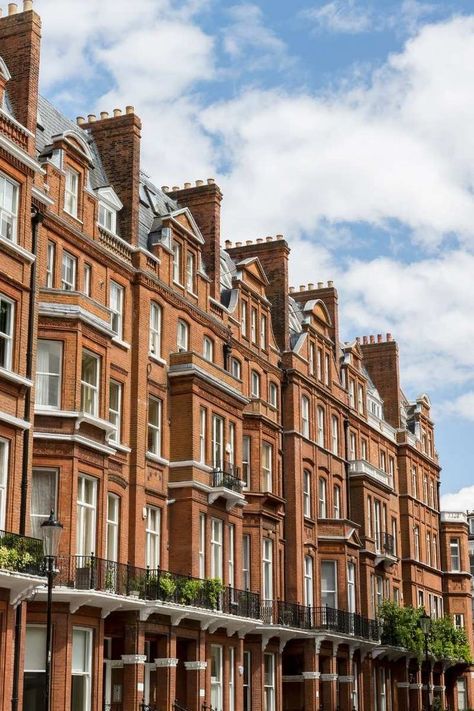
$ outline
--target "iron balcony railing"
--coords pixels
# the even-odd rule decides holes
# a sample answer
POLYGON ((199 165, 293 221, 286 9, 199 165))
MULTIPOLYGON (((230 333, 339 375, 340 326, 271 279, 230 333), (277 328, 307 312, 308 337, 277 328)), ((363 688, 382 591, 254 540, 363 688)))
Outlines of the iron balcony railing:
POLYGON ((145 569, 92 556, 61 557, 56 558, 57 572, 54 582, 55 586, 67 587, 75 589, 90 590, 127 596, 132 596, 145 600, 168 602, 175 604, 192 606, 256 619, 260 619, 260 594, 229 587, 224 587, 218 579, 203 579, 183 575, 160 569, 145 569))
POLYGON ((7 570, 13 572, 35 575, 44 575, 44 558, 42 541, 38 539, 24 536, 14 533, 4 531, 0 531, 0 569, 7 570))
POLYGON ((213 467, 212 476, 212 485, 214 488, 223 487, 235 492, 241 493, 243 488, 243 482, 240 477, 240 468, 230 463, 225 463, 221 466, 213 467))
POLYGON ((394 535, 384 532, 382 534, 382 548, 384 552, 388 554, 393 556, 395 553, 394 535))
POLYGON ((267 600, 262 602, 262 619, 267 624, 272 624, 287 627, 305 629, 311 629, 312 625, 312 608, 304 605, 278 600, 267 600))

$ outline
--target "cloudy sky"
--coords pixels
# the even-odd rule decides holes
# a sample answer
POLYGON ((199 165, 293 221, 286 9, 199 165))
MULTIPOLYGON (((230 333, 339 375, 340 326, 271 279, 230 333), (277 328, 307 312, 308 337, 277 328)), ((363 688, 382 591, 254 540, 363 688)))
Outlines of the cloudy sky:
POLYGON ((474 508, 474 475, 470 448, 474 423, 474 87, 474 9, 472 0, 322 0, 258 0, 238 3, 227 0, 43 0, 35 0, 44 24, 42 91, 72 117, 133 104, 143 121, 143 168, 161 186, 215 176, 224 191, 223 237, 234 241, 283 232, 292 247, 292 284, 334 279, 339 290, 344 341, 359 335, 391 331, 400 345, 403 386, 409 398, 428 391, 437 421, 437 444, 443 469, 445 504, 452 508, 474 508))

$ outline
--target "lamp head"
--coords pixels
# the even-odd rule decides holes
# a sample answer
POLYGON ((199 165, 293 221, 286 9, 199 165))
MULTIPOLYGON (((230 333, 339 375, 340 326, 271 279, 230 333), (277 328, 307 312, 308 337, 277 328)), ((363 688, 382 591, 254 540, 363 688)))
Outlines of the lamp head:
POLYGON ((63 527, 61 523, 55 518, 54 511, 51 511, 49 518, 41 524, 41 529, 43 540, 43 549, 45 557, 56 557, 58 550, 60 537, 63 527))
POLYGON ((425 636, 429 634, 431 626, 431 617, 427 614, 425 610, 424 610, 422 615, 420 616, 419 623, 422 631, 425 636))

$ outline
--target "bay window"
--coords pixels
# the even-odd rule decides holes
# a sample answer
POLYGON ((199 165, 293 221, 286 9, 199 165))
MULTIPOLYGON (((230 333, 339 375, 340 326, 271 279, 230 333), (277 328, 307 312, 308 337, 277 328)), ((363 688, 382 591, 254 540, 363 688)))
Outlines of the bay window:
POLYGON ((218 578, 223 579, 223 522, 221 519, 211 518, 211 578, 218 578))
POLYGON ((61 286, 62 290, 72 291, 76 291, 77 269, 77 258, 71 254, 63 250, 62 259, 61 286))
POLYGON ((333 518, 337 519, 341 518, 341 488, 339 485, 335 485, 333 489, 333 518))
POLYGON ((19 187, 17 183, 11 180, 4 175, 0 175, 0 236, 12 242, 16 242, 17 238, 17 223, 19 194, 19 187))
POLYGON ((188 350, 189 336, 189 328, 186 322, 180 319, 179 318, 177 326, 177 348, 178 352, 185 352, 188 350))
POLYGON ((262 467, 263 489, 264 491, 271 492, 273 488, 272 464, 273 452, 273 448, 271 444, 263 442, 262 447, 262 467))
POLYGON ((337 608, 337 561, 321 561, 321 603, 323 607, 329 607, 335 609, 337 608))
POLYGON ((95 554, 96 542, 97 492, 97 480, 85 475, 80 474, 78 478, 77 509, 76 551, 77 556, 89 556, 95 554))
POLYGON ((47 246, 47 254, 46 277, 46 281, 45 286, 48 288, 54 288, 55 266, 55 256, 56 250, 54 242, 48 241, 47 246))
POLYGON ((30 512, 31 536, 40 539, 42 538, 41 529, 41 524, 48 519, 51 511, 57 511, 57 469, 32 469, 30 512))
POLYGON ((39 339, 37 342, 37 361, 36 378, 35 401, 36 406, 41 408, 56 409, 60 408, 61 388, 62 342, 39 339))
POLYGON ((260 396, 260 375, 254 370, 252 370, 251 375, 251 397, 259 398, 260 396))
POLYGON ((12 365, 14 325, 14 302, 0 294, 0 367, 8 370, 12 370, 12 365))
POLYGON ((159 457, 161 456, 162 435, 161 431, 162 419, 162 401, 150 395, 148 403, 148 442, 147 447, 149 452, 159 457))
POLYGON ((150 354, 160 357, 161 355, 161 341, 162 319, 162 309, 160 305, 155 302, 151 302, 150 307, 149 341, 149 350, 150 354))
POLYGON ((82 356, 81 389, 81 411, 97 417, 99 408, 99 387, 100 365, 100 357, 89 351, 83 349, 82 356))
POLYGON ((243 436, 242 457, 242 478, 244 483, 244 487, 247 488, 250 486, 250 474, 251 440, 250 436, 245 435, 243 436))
POLYGON ((205 336, 203 340, 203 358, 209 362, 214 362, 214 344, 213 340, 206 336, 205 336))
POLYGON ((457 572, 461 571, 460 546, 460 542, 458 538, 450 538, 450 571, 457 572))
POLYGON ((161 551, 161 509, 151 506, 146 506, 146 566, 153 570, 158 569, 160 565, 161 551))

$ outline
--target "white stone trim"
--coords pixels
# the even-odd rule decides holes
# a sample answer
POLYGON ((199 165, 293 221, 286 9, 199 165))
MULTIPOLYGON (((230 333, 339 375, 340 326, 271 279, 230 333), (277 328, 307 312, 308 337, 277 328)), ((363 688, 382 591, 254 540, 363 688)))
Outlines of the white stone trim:
POLYGON ((4 412, 0 411, 0 421, 4 422, 15 427, 19 429, 28 430, 31 428, 31 423, 4 412))
POLYGON ((208 382, 224 392, 230 395, 242 403, 246 405, 250 403, 250 399, 243 395, 236 389, 228 385, 196 364, 188 363, 171 366, 168 375, 170 377, 179 377, 189 375, 197 375, 207 382, 208 382))
POLYGON ((193 467, 201 470, 205 472, 209 473, 213 471, 212 467, 196 460, 183 460, 181 461, 174 461, 169 463, 170 468, 179 468, 192 466, 193 467))
POLYGON ((32 186, 32 196, 47 205, 54 205, 54 200, 52 199, 36 186, 32 186))
POLYGON ((121 655, 121 658, 124 665, 128 665, 145 664, 146 660, 146 655, 132 654, 126 655, 121 655))
MULTIPOLYGON (((49 432, 35 431, 33 435, 34 439, 40 439, 54 441, 73 442, 98 451, 105 455, 115 454, 116 450, 113 448, 107 445, 78 434, 50 433, 49 432)), ((28 427, 30 426, 28 422, 28 427)))
POLYGON ((354 681, 354 676, 352 675, 346 675, 344 676, 340 676, 338 677, 338 681, 341 683, 353 683, 354 681))
POLYGON ((206 670, 208 665, 207 661, 185 661, 184 664, 186 670, 189 671, 197 671, 206 670))
POLYGON ((35 255, 19 245, 17 243, 0 236, 0 244, 5 250, 13 253, 19 256, 31 264, 35 261, 36 258, 35 255))
POLYGON ((320 676, 320 680, 323 681, 337 681, 338 677, 338 673, 329 673, 325 674, 321 674, 320 676))
POLYGON ((303 679, 308 680, 315 680, 320 679, 321 675, 322 674, 318 671, 305 671, 307 672, 302 672, 302 675, 303 679))
POLYGON ((172 668, 176 667, 179 661, 177 658, 158 658, 154 660, 154 662, 157 668, 172 668))
POLYGON ((36 172, 44 175, 45 172, 41 165, 22 149, 19 147, 3 134, 0 134, 0 146, 13 157, 18 160, 24 165, 36 172))
POLYGON ((10 381, 16 384, 21 385, 27 387, 32 387, 33 384, 31 380, 25 377, 18 374, 13 371, 0 367, 0 377, 10 381))
POLYGON ((149 460, 162 465, 164 466, 168 466, 170 461, 166 459, 151 452, 147 451, 146 454, 146 458, 149 460))
POLYGON ((109 323, 93 315, 79 306, 72 304, 53 303, 45 302, 40 302, 38 309, 39 315, 55 318, 78 319, 98 330, 108 336, 113 337, 115 333, 112 329, 109 323))

